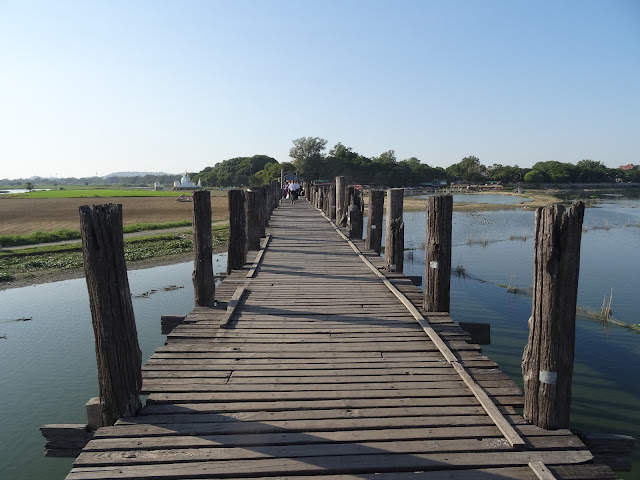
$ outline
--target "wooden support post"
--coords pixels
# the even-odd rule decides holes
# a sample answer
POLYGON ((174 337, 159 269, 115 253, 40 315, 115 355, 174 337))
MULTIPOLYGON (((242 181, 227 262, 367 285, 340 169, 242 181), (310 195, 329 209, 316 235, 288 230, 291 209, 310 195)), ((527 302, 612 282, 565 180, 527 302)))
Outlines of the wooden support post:
POLYGON ((427 198, 426 217, 425 285, 423 303, 424 310, 428 312, 449 312, 450 304, 451 251, 452 245, 452 225, 453 197, 449 195, 435 195, 427 198))
POLYGON ((385 192, 382 190, 370 190, 369 193, 368 216, 367 231, 365 244, 365 248, 373 250, 379 255, 381 252, 381 243, 383 230, 382 226, 385 192))
POLYGON ((258 222, 259 234, 262 239, 266 236, 266 195, 265 188, 263 186, 255 188, 258 199, 257 198, 258 206, 258 222))
POLYGON ((247 250, 260 250, 260 238, 259 213, 260 209, 259 200, 259 192, 252 190, 248 190, 245 192, 246 222, 247 250))
POLYGON ((264 213, 263 223, 265 228, 265 236, 266 234, 266 227, 268 227, 271 213, 270 205, 271 199, 271 189, 269 184, 264 184, 261 188, 263 192, 264 203, 263 207, 264 213))
POLYGON ((245 201, 245 196, 243 191, 238 189, 228 190, 229 224, 228 257, 227 260, 227 274, 230 274, 233 269, 242 269, 246 262, 247 252, 247 245, 245 201))
POLYGON ((141 365, 142 357, 139 346, 124 254, 122 214, 122 205, 108 204, 110 205, 83 206, 79 208, 83 253, 84 267, 89 297, 95 341, 101 416, 103 425, 108 426, 115 424, 120 416, 135 416, 142 406, 139 396, 142 383, 141 365))
POLYGON ((335 184, 331 184, 329 190, 329 213, 328 217, 333 221, 335 222, 336 218, 336 186, 335 184))
POLYGON ((102 421, 100 405, 100 397, 92 397, 85 405, 87 417, 87 429, 94 432, 99 428, 103 426, 102 421))
POLYGON ((403 272, 404 242, 403 203, 404 189, 400 188, 387 189, 387 208, 386 223, 385 246, 385 269, 390 272, 403 272))
POLYGON ((215 294, 215 280, 213 274, 213 262, 212 255, 213 253, 211 219, 211 207, 210 192, 205 190, 200 190, 193 193, 194 204, 193 219, 194 270, 192 276, 194 288, 195 306, 209 307, 213 306, 215 294))
POLYGON ((348 222, 349 238, 361 240, 363 235, 363 205, 361 191, 354 189, 351 195, 351 202, 349 208, 348 222))
POLYGON ((330 190, 329 186, 324 186, 324 200, 323 209, 326 216, 329 217, 330 215, 330 190))
POLYGON ((272 200, 270 212, 272 213, 278 206, 279 205, 280 189, 277 180, 273 180, 270 182, 271 190, 272 200))
POLYGON ((533 424, 548 430, 568 428, 570 412, 572 374, 574 355, 576 306, 579 270, 581 237, 585 203, 579 202, 570 207, 568 213, 561 204, 536 208, 534 256, 534 272, 532 314, 529 320, 529 338, 524 350, 522 365, 525 398, 524 417, 533 424))
POLYGON ((319 198, 318 204, 318 208, 321 210, 323 210, 324 206, 324 200, 325 202, 324 193, 324 188, 322 187, 320 187, 318 193, 318 200, 319 198))
POLYGON ((311 184, 309 181, 305 181, 306 182, 303 182, 304 197, 305 197, 307 201, 310 201, 310 196, 311 184))
POLYGON ((345 195, 346 191, 345 190, 346 184, 344 176, 336 176, 336 225, 344 227, 347 225, 347 207, 345 195))

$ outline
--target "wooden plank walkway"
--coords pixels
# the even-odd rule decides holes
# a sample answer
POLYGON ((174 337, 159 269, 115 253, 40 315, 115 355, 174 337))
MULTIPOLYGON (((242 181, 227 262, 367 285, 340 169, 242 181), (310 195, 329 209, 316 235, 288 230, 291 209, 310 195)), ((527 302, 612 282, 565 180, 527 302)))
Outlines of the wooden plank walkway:
POLYGON ((101 428, 77 459, 67 479, 299 478, 392 479, 427 477, 434 479, 537 478, 616 478, 608 468, 588 464, 593 456, 568 429, 550 432, 527 424, 515 411, 523 402, 518 387, 491 362, 447 314, 421 314, 422 293, 400 273, 378 278, 383 262, 377 255, 355 253, 354 246, 364 251, 362 241, 350 245, 316 209, 302 200, 297 205, 284 204, 274 212, 269 228, 269 246, 260 254, 261 265, 234 272, 216 289, 217 309, 196 308, 145 364, 143 390, 150 395, 139 417, 121 419, 115 426, 101 428))

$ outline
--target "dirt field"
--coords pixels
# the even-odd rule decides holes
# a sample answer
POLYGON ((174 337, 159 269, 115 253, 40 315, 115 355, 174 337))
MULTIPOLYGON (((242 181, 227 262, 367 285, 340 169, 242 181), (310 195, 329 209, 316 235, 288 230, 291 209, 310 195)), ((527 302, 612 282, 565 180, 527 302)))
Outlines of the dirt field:
MULTIPOLYGON (((84 205, 105 204, 114 203, 123 205, 123 225, 129 225, 139 223, 161 223, 165 222, 192 219, 193 203, 187 202, 178 202, 172 197, 143 197, 89 198, 36 199, 20 198, 0 198, 0 234, 26 234, 36 231, 53 231, 63 228, 73 230, 79 230, 79 220, 78 207, 84 205)), ((228 219, 228 206, 226 192, 212 192, 212 217, 213 221, 228 219)))

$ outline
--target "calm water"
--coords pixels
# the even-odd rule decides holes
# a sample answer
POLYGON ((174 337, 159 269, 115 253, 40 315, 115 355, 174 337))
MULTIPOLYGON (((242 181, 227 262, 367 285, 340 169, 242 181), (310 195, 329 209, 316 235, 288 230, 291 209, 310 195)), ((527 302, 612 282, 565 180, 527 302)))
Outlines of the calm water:
MULTIPOLYGON (((516 195, 485 194, 484 194, 453 194, 453 199, 454 203, 476 203, 499 204, 514 204, 531 201, 531 199, 527 197, 516 195)), ((429 195, 421 195, 413 197, 416 198, 426 199, 429 195)))
MULTIPOLYGON (((0 292, 0 336, 7 335, 0 342, 0 406, 3 427, 0 433, 0 463, 2 479, 63 479, 70 470, 73 460, 43 458, 44 441, 37 427, 46 423, 85 423, 85 401, 98 394, 92 327, 84 279, 9 290, 0 292), (33 317, 31 321, 15 322, 20 317, 33 317)), ((531 312, 530 297, 510 294, 499 283, 527 289, 532 279, 534 214, 525 210, 472 213, 454 213, 452 264, 464 266, 469 278, 452 277, 451 302, 453 320, 492 323, 492 345, 484 347, 485 353, 500 364, 503 370, 520 383, 520 361, 527 338, 527 320, 531 312)), ((605 327, 594 321, 579 319, 577 324, 572 416, 572 424, 587 431, 630 434, 640 438, 640 385, 636 380, 640 364, 640 335, 615 326, 605 327)), ((638 323, 637 278, 640 227, 632 226, 640 223, 640 203, 621 202, 587 210, 582 245, 579 306, 600 308, 603 296, 613 290, 613 310, 615 318, 630 323, 638 323)), ((160 334, 160 314, 185 314, 193 308, 191 281, 192 263, 129 272, 132 295, 158 290, 148 298, 134 298, 133 302, 141 347, 145 361, 166 338, 160 334), (185 287, 172 291, 163 290, 170 285, 185 287)), ((424 275, 425 215, 417 212, 405 214, 406 242, 405 273, 412 275, 424 275)), ((622 477, 640 479, 640 449, 636 447, 634 472, 622 477)), ((222 271, 227 262, 223 256, 216 256, 216 271, 222 271)))

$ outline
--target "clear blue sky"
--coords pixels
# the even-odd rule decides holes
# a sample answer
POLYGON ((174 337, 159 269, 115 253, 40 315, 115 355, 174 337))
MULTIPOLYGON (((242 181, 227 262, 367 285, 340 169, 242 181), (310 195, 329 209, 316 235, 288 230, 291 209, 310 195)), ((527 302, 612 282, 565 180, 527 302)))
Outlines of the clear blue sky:
POLYGON ((486 165, 497 163, 529 167, 538 161, 554 160, 574 163, 587 157, 612 167, 640 161, 640 0, 521 1, 511 0, 428 1, 275 1, 52 1, 0 0, 0 177, 104 175, 115 171, 198 171, 230 157, 265 154, 286 162, 293 138, 316 136, 328 139, 328 148, 340 142, 369 157, 393 149, 400 160, 414 156, 431 166, 447 166, 474 154, 486 165))

